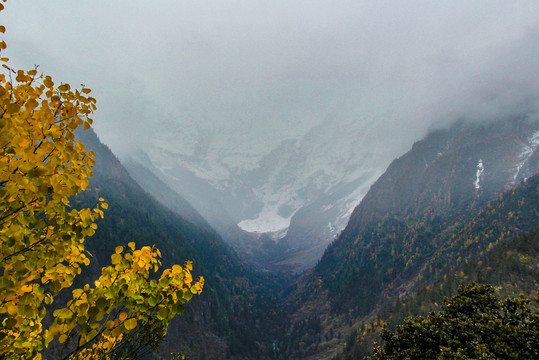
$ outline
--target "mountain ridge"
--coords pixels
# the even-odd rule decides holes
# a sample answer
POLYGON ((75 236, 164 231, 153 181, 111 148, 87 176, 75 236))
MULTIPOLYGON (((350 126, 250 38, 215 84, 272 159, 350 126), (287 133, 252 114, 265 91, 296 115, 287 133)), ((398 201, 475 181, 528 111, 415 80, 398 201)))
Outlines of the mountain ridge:
MULTIPOLYGON (((208 288, 202 304, 192 306, 195 314, 187 315, 188 323, 197 323, 195 335, 189 335, 180 342, 189 355, 197 358, 196 352, 205 347, 204 356, 217 359, 220 354, 232 359, 328 359, 335 355, 353 330, 367 325, 378 330, 380 322, 373 325, 373 319, 385 319, 384 311, 394 302, 421 292, 426 287, 522 233, 535 229, 539 220, 539 178, 537 165, 539 122, 525 117, 476 125, 460 123, 449 129, 435 131, 413 145, 407 153, 395 159, 372 186, 352 213, 349 224, 341 234, 324 252, 316 266, 291 282, 287 290, 282 290, 289 280, 285 275, 255 272, 211 230, 193 233, 193 239, 185 242, 183 253, 195 254, 203 269, 210 270, 209 283, 219 284, 215 289, 208 288)), ((144 202, 131 200, 126 191, 115 187, 125 172, 116 158, 103 168, 111 172, 100 185, 101 195, 109 185, 108 196, 127 211, 140 207, 131 217, 142 223, 146 217, 155 221, 162 215, 144 202)), ((258 261, 267 269, 275 270, 274 264, 289 265, 291 260, 299 259, 292 269, 298 269, 306 262, 301 251, 294 253, 293 246, 268 238, 260 237, 265 253, 253 251, 251 260, 258 261), (270 252, 272 259, 265 257, 270 252)), ((112 216, 112 222, 100 224, 98 229, 111 229, 128 220, 126 213, 112 216)), ((177 258, 180 247, 164 242, 169 250, 166 256, 177 258)), ((170 337, 180 338, 187 327, 171 327, 170 337)), ((120 228, 123 235, 132 236, 129 228, 120 228)), ((164 227, 176 228, 172 222, 164 227)), ((144 192, 137 184, 137 193, 144 192)), ((96 170, 96 180, 102 175, 96 170)), ((157 184, 157 179, 147 179, 157 184)))
POLYGON ((100 141, 92 130, 76 134, 89 150, 94 151, 96 163, 89 187, 71 201, 76 206, 87 206, 96 202, 96 198, 103 197, 109 206, 103 219, 98 220, 96 234, 85 241, 86 248, 93 256, 90 267, 85 271, 83 280, 92 281, 102 265, 110 262, 109 255, 114 253, 114 248, 132 241, 138 246, 154 245, 161 250, 163 267, 167 267, 189 260, 193 261, 193 276, 202 276, 206 279, 202 294, 194 297, 186 306, 184 314, 174 319, 167 331, 167 339, 155 356, 168 356, 170 351, 179 351, 193 359, 244 359, 260 353, 260 359, 269 358, 272 351, 269 339, 279 327, 279 308, 273 308, 279 301, 280 284, 272 275, 258 272, 243 262, 233 249, 220 238, 212 228, 199 227, 166 207, 153 198, 131 177, 115 155, 100 141), (255 322, 263 313, 271 327, 270 331, 262 329, 262 324, 255 322))
POLYGON ((255 258, 263 258, 268 266, 279 265, 297 270, 312 267, 327 244, 345 227, 352 210, 367 191, 369 186, 382 172, 390 157, 379 143, 373 142, 371 134, 381 130, 374 126, 365 126, 352 120, 337 127, 331 117, 311 128, 271 145, 267 148, 259 147, 256 158, 243 158, 232 149, 216 154, 211 141, 220 141, 215 135, 206 137, 199 133, 193 140, 201 146, 180 146, 178 150, 171 150, 178 141, 174 138, 175 130, 156 138, 152 147, 143 150, 151 160, 159 178, 193 205, 219 234, 238 250, 255 258), (239 157, 234 165, 228 164, 226 159, 235 154, 239 157), (301 258, 296 266, 293 259, 286 259, 289 255, 301 258), (273 240, 274 244, 266 251, 267 240, 273 240), (319 249, 312 253, 312 247, 319 249))
POLYGON ((447 263, 461 266, 520 233, 534 230, 539 222, 538 175, 527 177, 538 172, 539 168, 533 166, 539 149, 535 141, 539 125, 537 121, 524 117, 476 125, 460 123, 450 129, 435 131, 416 143, 409 152, 394 160, 355 209, 345 230, 326 250, 315 268, 308 272, 293 285, 289 302, 291 320, 287 332, 291 333, 308 329, 306 321, 314 316, 324 325, 309 337, 310 350, 298 351, 298 343, 284 341, 283 347, 290 351, 290 356, 309 359, 325 359, 331 357, 352 329, 366 319, 379 316, 384 302, 410 294, 449 271, 447 263), (526 154, 526 171, 522 165, 523 146, 533 145, 534 149, 526 154))

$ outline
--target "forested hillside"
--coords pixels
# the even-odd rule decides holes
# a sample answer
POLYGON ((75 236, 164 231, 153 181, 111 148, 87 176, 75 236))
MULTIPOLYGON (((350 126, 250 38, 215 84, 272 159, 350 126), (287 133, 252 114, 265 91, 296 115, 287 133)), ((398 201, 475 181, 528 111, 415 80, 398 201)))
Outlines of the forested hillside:
POLYGON ((539 1, 498 2, 276 1, 129 1, 16 1, 0 0, 0 337, 0 360, 238 360, 539 359, 539 52, 539 1))
POLYGON ((525 178, 538 170, 531 165, 536 157, 537 149, 534 139, 538 124, 524 119, 487 124, 478 127, 459 124, 450 129, 436 132, 415 144, 412 150, 392 163, 386 172, 374 185, 354 212, 347 227, 340 236, 327 250, 314 270, 294 283, 289 303, 293 313, 288 331, 293 332, 305 327, 306 320, 315 316, 321 324, 303 343, 310 344, 307 354, 301 341, 289 340, 286 346, 292 354, 317 358, 327 358, 343 341, 343 337, 355 327, 380 316, 380 308, 398 299, 404 298, 444 276, 452 273, 468 262, 477 261, 488 251, 520 234, 534 230, 539 222, 538 177, 525 178), (506 191, 519 182, 516 188, 506 191))
MULTIPOLYGON (((516 166, 522 153, 522 147, 537 130, 538 124, 520 119, 490 124, 480 127, 460 125, 448 130, 435 133, 415 145, 410 152, 393 162, 383 176, 376 182, 355 211, 346 229, 325 253, 315 271, 332 295, 332 304, 336 309, 342 306, 354 308, 360 312, 367 313, 383 294, 391 288, 398 293, 399 284, 403 284, 414 279, 442 247, 447 247, 454 242, 447 237, 455 231, 455 226, 472 218, 491 200, 522 176, 516 166), (485 170, 484 174, 478 169, 479 163, 485 170)), ((522 218, 523 226, 533 227, 536 218, 532 217, 522 218)), ((507 231, 517 231, 514 227, 507 226, 507 231)))
POLYGON ((257 273, 244 265, 235 253, 214 231, 198 227, 180 217, 154 200, 131 178, 118 160, 107 147, 101 144, 93 132, 87 131, 79 134, 79 138, 96 153, 96 164, 89 189, 73 200, 78 204, 92 204, 99 197, 105 198, 109 205, 106 215, 98 224, 96 234, 87 240, 87 249, 93 254, 92 269, 84 274, 88 277, 94 277, 99 268, 110 262, 109 254, 114 253, 114 248, 132 241, 139 245, 154 245, 161 250, 163 264, 168 265, 192 260, 195 273, 203 275, 206 281, 204 290, 198 299, 193 299, 183 316, 172 323, 168 330, 167 341, 160 349, 160 354, 166 354, 170 351, 184 352, 190 359, 257 358, 270 358, 272 350, 271 343, 279 329, 281 318, 278 305, 279 284, 274 276, 257 273))
MULTIPOLYGON (((85 201, 94 201, 99 196, 106 198, 111 205, 96 234, 88 243, 100 263, 99 254, 108 252, 118 244, 133 239, 155 243, 164 250, 164 263, 173 263, 187 259, 194 259, 195 270, 207 277, 206 290, 182 319, 169 328, 169 339, 181 339, 166 343, 161 352, 178 348, 194 358, 218 358, 224 353, 228 358, 317 359, 330 358, 348 338, 345 356, 369 353, 372 339, 377 338, 383 322, 393 323, 417 310, 423 311, 433 306, 439 296, 447 295, 467 279, 461 272, 464 266, 475 263, 519 234, 535 230, 539 219, 538 176, 527 177, 535 171, 536 145, 533 138, 538 125, 525 119, 511 121, 470 128, 461 123, 451 129, 436 132, 416 144, 410 152, 393 162, 355 211, 347 228, 327 250, 315 269, 294 281, 284 295, 280 296, 287 281, 283 274, 263 274, 252 271, 212 230, 199 228, 153 200, 132 180, 117 159, 91 135, 83 140, 96 150, 97 165, 91 188, 85 195, 85 201), (446 292, 433 291, 441 279, 461 279, 448 285, 440 285, 446 292), (502 166, 495 161, 500 156, 506 160, 502 166)), ((534 285, 526 279, 526 285, 515 287, 515 291, 532 289, 534 285)))
POLYGON ((374 320, 366 321, 359 327, 354 329, 347 339, 343 351, 334 357, 335 360, 348 360, 359 359, 371 354, 373 341, 380 342, 379 337, 381 328, 384 324, 391 329, 402 322, 405 317, 410 316, 427 315, 429 312, 439 310, 444 298, 455 294, 459 285, 466 284, 471 281, 486 284, 491 284, 497 288, 500 297, 518 297, 521 293, 532 299, 538 295, 539 283, 539 270, 537 266, 539 262, 539 228, 529 233, 521 235, 486 252, 486 254, 464 264, 455 271, 448 273, 430 285, 424 286, 403 299, 398 298, 390 304, 384 306, 374 320))

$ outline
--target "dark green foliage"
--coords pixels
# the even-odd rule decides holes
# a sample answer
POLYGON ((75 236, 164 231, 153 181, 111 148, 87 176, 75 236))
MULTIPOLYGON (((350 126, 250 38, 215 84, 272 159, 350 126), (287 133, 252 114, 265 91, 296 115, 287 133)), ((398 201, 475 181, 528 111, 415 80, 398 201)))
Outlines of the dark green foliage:
POLYGON ((311 315, 307 319, 296 322, 291 325, 282 344, 283 352, 292 356, 295 358, 303 358, 315 354, 318 347, 322 340, 321 335, 321 320, 319 316, 315 315, 311 315))
POLYGON ((368 354, 373 340, 378 338, 381 329, 380 320, 393 325, 411 314, 425 314, 436 308, 435 302, 454 292, 459 284, 466 283, 476 275, 488 275, 508 293, 531 288, 537 283, 537 269, 524 269, 511 260, 503 270, 498 270, 498 264, 481 267, 481 273, 461 273, 466 267, 476 264, 492 251, 519 235, 536 229, 539 224, 539 175, 532 176, 538 169, 529 164, 527 172, 515 175, 515 159, 520 156, 523 143, 537 130, 539 123, 522 119, 474 126, 463 125, 433 133, 414 145, 412 150, 392 163, 387 170, 372 187, 352 215, 346 229, 327 249, 319 263, 294 294, 295 304, 306 314, 311 314, 312 305, 329 300, 331 310, 327 311, 327 317, 341 320, 328 325, 341 327, 351 313, 352 322, 360 326, 347 340, 344 354, 338 359, 356 359, 368 354), (477 188, 477 169, 480 158, 485 168, 485 176, 477 188), (313 294, 322 299, 311 301, 313 294), (536 277, 528 277, 534 270, 536 277))
POLYGON ((355 240, 355 244, 344 253, 335 246, 329 249, 316 270, 330 291, 330 296, 335 309, 350 307, 358 309, 363 313, 368 313, 372 307, 380 301, 384 288, 389 285, 402 283, 421 275, 423 283, 431 281, 460 267, 472 259, 482 255, 490 247, 494 247, 514 237, 519 233, 533 230, 539 222, 539 194, 537 190, 539 183, 539 176, 534 176, 516 188, 504 194, 488 205, 474 211, 451 218, 451 223, 447 219, 443 222, 438 215, 431 219, 402 221, 390 217, 386 218, 371 230, 366 230, 355 240), (333 272, 328 270, 336 266, 339 271, 333 272))
POLYGON ((279 281, 277 276, 260 273, 244 265, 239 257, 213 230, 199 227, 185 220, 156 201, 134 182, 114 155, 91 134, 87 134, 84 143, 96 153, 96 164, 89 190, 71 200, 76 207, 92 204, 100 197, 104 197, 109 205, 105 218, 99 221, 95 235, 87 240, 87 248, 94 257, 81 280, 91 281, 100 268, 110 262, 109 254, 114 253, 114 247, 133 241, 139 246, 155 244, 162 254, 162 262, 166 267, 189 260, 193 261, 193 274, 205 276, 205 285, 201 295, 193 298, 182 317, 172 321, 167 332, 167 341, 161 346, 160 355, 176 352, 184 353, 189 360, 204 359, 249 358, 268 359, 273 357, 272 341, 277 336, 282 318, 279 307, 281 286, 286 282, 286 276, 279 281))
MULTIPOLYGON (((539 288, 539 269, 537 265, 539 261, 539 228, 527 234, 518 236, 512 240, 491 249, 481 258, 469 262, 456 272, 447 274, 434 283, 428 286, 423 286, 405 299, 393 301, 382 308, 378 313, 389 326, 389 329, 394 329, 396 324, 402 323, 407 316, 425 315, 433 311, 439 310, 438 302, 445 296, 450 296, 456 292, 460 284, 472 281, 491 284, 497 288, 500 295, 505 296, 515 297, 522 293, 529 297, 533 296, 539 288)), ((379 339, 379 329, 364 323, 362 327, 353 331, 348 338, 342 352, 335 357, 335 359, 346 360, 359 359, 371 353, 372 342, 379 339)))
POLYGON ((381 335, 384 342, 382 346, 374 349, 372 359, 533 359, 539 358, 539 313, 531 310, 528 305, 530 301, 524 297, 501 300, 495 295, 495 289, 491 286, 472 283, 465 287, 459 287, 457 296, 446 300, 441 312, 430 313, 427 318, 422 317, 408 318, 393 332, 384 327, 381 335))

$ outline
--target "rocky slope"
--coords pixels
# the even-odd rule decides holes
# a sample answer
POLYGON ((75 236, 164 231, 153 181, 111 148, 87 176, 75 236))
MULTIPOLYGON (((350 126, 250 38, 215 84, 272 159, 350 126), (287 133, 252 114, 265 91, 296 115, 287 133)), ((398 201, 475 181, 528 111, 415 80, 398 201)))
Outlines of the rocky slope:
MULTIPOLYGON (((539 222, 539 211, 536 188, 537 184, 537 158, 539 150, 539 122, 528 117, 522 117, 479 124, 459 123, 449 129, 436 131, 415 144, 409 152, 392 162, 385 173, 374 184, 353 213, 345 230, 328 248, 315 268, 296 283, 290 301, 293 315, 288 331, 292 332, 303 327, 307 318, 318 317, 323 325, 310 339, 312 346, 302 357, 317 359, 327 358, 344 340, 344 334, 369 317, 377 315, 381 306, 388 301, 408 295, 471 260, 477 259, 486 251, 523 232, 535 230, 539 222), (500 197, 501 193, 508 191, 516 186, 518 191, 500 197), (329 334, 342 334, 337 339, 329 334)), ((295 356, 299 344, 287 343, 286 348, 295 356)))
POLYGON ((375 126, 358 125, 359 119, 339 122, 328 119, 302 132, 297 132, 284 139, 270 137, 250 144, 224 143, 229 134, 217 134, 200 131, 186 132, 182 129, 174 129, 157 135, 152 147, 139 155, 134 154, 131 159, 147 167, 156 169, 156 175, 172 189, 184 198, 230 243, 262 263, 279 265, 298 270, 314 265, 327 245, 345 226, 352 211, 394 155, 381 144, 374 141, 376 133, 383 131, 375 126))
POLYGON ((220 238, 186 202, 164 187, 160 189, 162 195, 171 195, 170 199, 160 198, 168 206, 177 205, 174 211, 185 212, 191 221, 185 219, 156 201, 131 177, 120 162, 108 148, 101 143, 93 131, 78 132, 77 137, 91 150, 95 152, 96 165, 93 169, 94 175, 87 190, 73 199, 74 206, 92 206, 99 197, 103 197, 109 205, 104 218, 98 222, 98 228, 94 236, 86 240, 86 247, 93 256, 90 266, 83 275, 85 281, 92 281, 103 265, 109 263, 115 247, 133 241, 137 246, 156 245, 163 255, 161 259, 165 267, 191 260, 194 266, 193 276, 204 276, 205 282, 203 293, 195 297, 187 304, 185 313, 172 322, 167 332, 167 340, 154 358, 168 358, 169 351, 180 351, 192 359, 243 359, 256 357, 262 359, 271 357, 272 352, 271 341, 276 337, 275 333, 281 327, 278 304, 279 284, 272 275, 255 272, 245 265, 233 249, 220 238), (264 323, 259 322, 261 318, 265 319, 264 323))

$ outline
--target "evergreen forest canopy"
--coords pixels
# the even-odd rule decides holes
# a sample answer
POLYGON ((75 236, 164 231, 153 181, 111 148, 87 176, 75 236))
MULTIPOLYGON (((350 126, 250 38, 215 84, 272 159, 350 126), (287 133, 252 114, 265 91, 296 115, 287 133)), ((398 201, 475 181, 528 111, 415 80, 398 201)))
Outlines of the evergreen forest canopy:
POLYGON ((495 295, 495 289, 491 286, 472 283, 465 287, 459 286, 457 295, 449 299, 445 299, 442 311, 432 312, 426 317, 406 318, 403 324, 398 326, 394 333, 384 327, 381 334, 383 345, 374 348, 371 360, 380 359, 531 359, 539 357, 539 312, 531 310, 528 305, 530 301, 522 296, 516 299, 501 299, 495 295))

